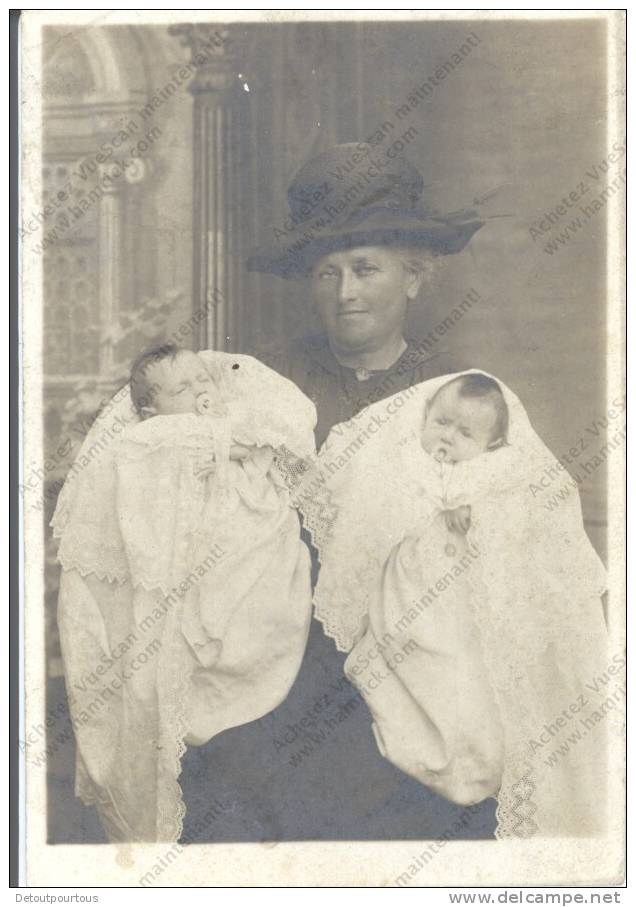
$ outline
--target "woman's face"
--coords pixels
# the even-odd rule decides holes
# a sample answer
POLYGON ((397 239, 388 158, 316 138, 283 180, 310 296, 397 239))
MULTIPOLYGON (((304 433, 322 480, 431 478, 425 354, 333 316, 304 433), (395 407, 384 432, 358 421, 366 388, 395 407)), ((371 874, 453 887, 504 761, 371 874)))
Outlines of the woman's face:
POLYGON ((416 297, 422 281, 421 275, 407 268, 399 251, 383 247, 362 247, 326 255, 312 268, 311 279, 312 299, 317 308, 330 340, 336 347, 349 351, 375 351, 397 336, 402 336, 408 303, 416 297))

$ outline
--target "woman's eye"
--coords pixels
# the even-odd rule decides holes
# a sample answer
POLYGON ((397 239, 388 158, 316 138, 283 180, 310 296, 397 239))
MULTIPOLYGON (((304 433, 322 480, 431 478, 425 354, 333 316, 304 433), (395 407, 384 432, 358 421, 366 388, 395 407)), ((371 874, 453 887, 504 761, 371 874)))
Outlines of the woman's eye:
POLYGON ((367 266, 362 266, 356 269, 356 274, 359 275, 369 274, 377 271, 379 269, 374 266, 366 265, 367 266))
POLYGON ((436 423, 440 425, 447 425, 449 420, 443 417, 439 417, 436 419, 436 423))
POLYGON ((324 271, 319 273, 319 279, 330 279, 335 277, 336 275, 335 271, 324 271))
POLYGON ((469 431, 465 429, 463 429, 462 428, 461 433, 465 438, 470 438, 472 437, 469 431))

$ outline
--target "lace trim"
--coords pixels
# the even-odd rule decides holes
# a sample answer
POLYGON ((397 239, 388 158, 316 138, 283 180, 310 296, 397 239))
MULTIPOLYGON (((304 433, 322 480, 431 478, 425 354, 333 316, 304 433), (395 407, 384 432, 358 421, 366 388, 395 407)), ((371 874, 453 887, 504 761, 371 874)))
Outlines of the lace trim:
POLYGON ((299 509, 303 517, 303 524, 307 529, 312 537, 312 541, 319 553, 323 553, 333 535, 338 518, 340 510, 333 492, 325 483, 324 474, 312 463, 307 469, 304 476, 292 491, 292 504, 299 509))
POLYGON ((128 583, 128 577, 119 573, 114 573, 100 569, 94 565, 87 566, 84 559, 80 559, 70 555, 60 556, 58 552, 58 560, 62 568, 67 571, 76 571, 83 578, 95 575, 99 580, 118 585, 124 585, 128 583))
POLYGON ((350 584, 336 583, 322 584, 316 591, 314 597, 315 618, 323 625, 326 635, 333 639, 339 651, 349 652, 363 632, 370 602, 370 590, 376 588, 380 581, 383 566, 377 558, 370 556, 364 565, 356 570, 354 578, 350 584), (333 608, 336 601, 338 608, 333 608))
POLYGON ((539 640, 536 631, 537 621, 547 626, 540 616, 540 601, 524 602, 522 607, 527 619, 522 621, 513 601, 500 596, 496 606, 492 606, 493 589, 491 585, 493 578, 487 569, 488 556, 484 556, 484 540, 480 540, 478 531, 471 530, 470 535, 481 554, 473 563, 467 574, 476 621, 482 635, 484 662, 490 686, 497 704, 504 733, 504 768, 501 785, 497 798, 495 835, 497 839, 514 838, 526 839, 537 834, 539 828, 535 818, 538 812, 541 793, 537 784, 537 769, 527 758, 534 729, 539 725, 539 715, 535 705, 537 698, 528 674, 529 669, 554 642, 554 633, 542 633, 539 640))
POLYGON ((283 444, 275 448, 275 454, 273 467, 282 481, 285 488, 289 491, 291 496, 303 480, 310 466, 308 461, 292 452, 286 445, 283 444))
POLYGON ((193 665, 186 652, 179 629, 183 618, 183 603, 180 599, 169 613, 164 630, 160 669, 157 673, 157 690, 161 716, 158 776, 160 780, 157 797, 157 840, 177 842, 181 836, 186 809, 178 779, 181 773, 181 761, 186 751, 185 738, 187 731, 185 703, 187 702, 193 669, 193 665))
POLYGON ((320 597, 314 597, 314 610, 316 619, 322 624, 325 634, 334 640, 338 650, 345 653, 350 651, 363 627, 363 618, 368 608, 368 598, 361 601, 356 597, 346 595, 341 587, 333 590, 325 589, 320 597), (334 615, 333 609, 330 604, 332 597, 338 601, 342 608, 347 610, 350 619, 344 628, 340 618, 334 615))
POLYGON ((108 545, 103 538, 98 539, 98 544, 94 544, 94 539, 87 538, 87 534, 82 534, 65 529, 54 533, 54 537, 61 538, 57 553, 57 559, 64 570, 76 570, 83 578, 94 575, 101 580, 122 585, 129 581, 129 571, 123 548, 108 545))
POLYGON ((497 825, 494 836, 499 840, 510 838, 527 839, 537 834, 539 828, 534 818, 538 811, 538 807, 535 801, 537 793, 537 787, 535 779, 535 772, 532 766, 527 764, 522 768, 523 774, 516 773, 514 778, 509 768, 505 771, 501 789, 497 797, 496 819, 497 825))

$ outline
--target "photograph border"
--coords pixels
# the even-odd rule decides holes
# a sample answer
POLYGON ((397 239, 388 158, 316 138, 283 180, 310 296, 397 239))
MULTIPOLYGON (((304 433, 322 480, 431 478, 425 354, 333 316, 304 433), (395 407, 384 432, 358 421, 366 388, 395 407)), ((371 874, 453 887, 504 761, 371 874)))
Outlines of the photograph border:
MULTIPOLYGON (((47 11, 24 11, 20 23, 20 207, 23 212, 37 206, 41 191, 41 85, 38 58, 42 28, 51 25, 125 24, 154 25, 189 22, 354 21, 362 17, 371 21, 438 20, 554 19, 603 18, 608 24, 608 145, 622 137, 624 117, 624 16, 621 10, 548 11, 384 11, 380 10, 306 11, 90 11, 47 11)), ((429 842, 342 842, 187 845, 161 878, 172 886, 390 887, 429 842)), ((610 754, 610 811, 614 819, 605 839, 535 839, 524 841, 450 841, 426 867, 426 879, 414 878, 413 887, 465 886, 618 885, 623 877, 624 830, 623 741, 615 741, 610 754)), ((26 884, 30 886, 134 887, 150 866, 165 858, 165 852, 181 845, 155 844, 99 845, 99 880, 96 876, 95 845, 47 845, 47 802, 45 773, 26 768, 26 884)), ((42 344, 41 257, 20 248, 20 299, 17 350, 22 350, 21 412, 22 416, 21 464, 42 458, 42 344)), ((41 515, 23 511, 24 546, 24 687, 22 694, 25 727, 37 725, 45 719, 43 538, 41 515)), ((625 212, 620 194, 608 200, 607 295, 607 403, 624 392, 625 372, 625 212)), ((625 643, 625 526, 624 463, 610 459, 608 485, 608 561, 611 651, 619 651, 625 643)))

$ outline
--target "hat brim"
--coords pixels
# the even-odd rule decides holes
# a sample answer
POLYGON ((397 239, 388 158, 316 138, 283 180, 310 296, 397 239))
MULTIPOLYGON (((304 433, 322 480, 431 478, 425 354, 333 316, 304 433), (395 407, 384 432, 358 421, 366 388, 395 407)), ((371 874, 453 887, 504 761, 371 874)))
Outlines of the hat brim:
POLYGON ((247 271, 269 273, 285 278, 296 278, 306 275, 317 260, 329 253, 358 247, 383 245, 396 246, 404 245, 430 249, 435 255, 448 255, 460 252, 485 222, 473 212, 459 212, 455 215, 433 216, 418 209, 392 213, 380 219, 371 216, 366 222, 318 232, 314 226, 289 231, 284 244, 263 246, 255 250, 247 261, 247 271))

